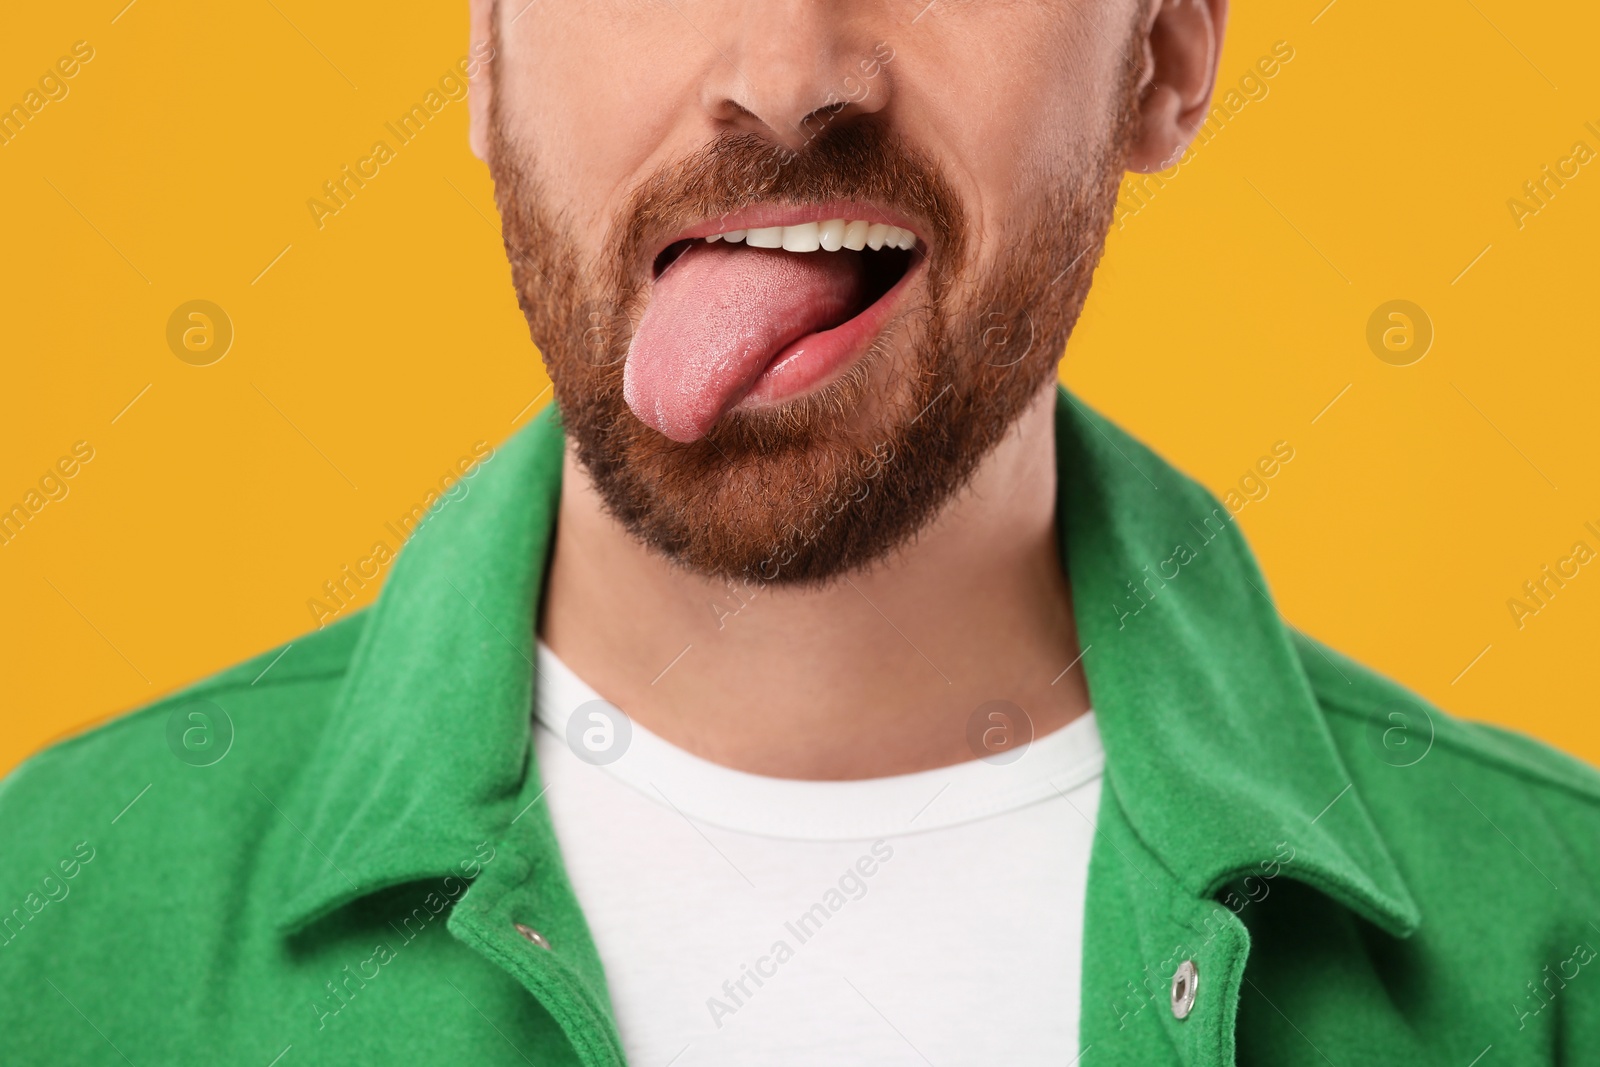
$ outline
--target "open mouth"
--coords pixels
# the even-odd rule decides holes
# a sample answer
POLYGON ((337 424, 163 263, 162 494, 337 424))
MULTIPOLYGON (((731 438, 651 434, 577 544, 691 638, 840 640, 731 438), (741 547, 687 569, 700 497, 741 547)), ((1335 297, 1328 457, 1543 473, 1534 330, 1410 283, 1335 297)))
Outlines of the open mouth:
POLYGON ((661 252, 653 266, 653 277, 659 279, 670 266, 698 243, 713 244, 724 241, 729 246, 744 244, 747 250, 781 251, 802 254, 827 254, 858 258, 862 284, 858 298, 843 319, 822 328, 832 329, 866 311, 893 288, 912 267, 918 238, 910 229, 862 220, 835 219, 825 222, 729 231, 674 242, 661 252))
POLYGON ((887 220, 844 216, 818 219, 814 210, 788 209, 789 218, 735 217, 704 225, 664 247, 653 261, 651 300, 633 336, 624 376, 624 395, 637 417, 675 441, 697 441, 728 410, 779 405, 821 387, 847 371, 888 323, 899 296, 925 259, 915 232, 887 220))

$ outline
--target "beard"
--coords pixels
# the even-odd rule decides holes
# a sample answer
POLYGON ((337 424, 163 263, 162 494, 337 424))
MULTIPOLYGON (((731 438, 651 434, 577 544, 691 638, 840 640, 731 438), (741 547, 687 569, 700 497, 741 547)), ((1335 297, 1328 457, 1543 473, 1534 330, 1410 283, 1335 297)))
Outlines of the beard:
POLYGON ((1085 299, 1110 225, 1128 141, 1136 127, 1135 73, 1129 71, 1108 134, 1079 169, 1042 188, 1007 229, 990 266, 968 262, 968 223, 960 199, 936 165, 871 118, 825 129, 796 153, 749 134, 725 136, 644 181, 618 214, 599 256, 588 255, 533 173, 533 156, 505 130, 497 108, 491 120, 490 166, 518 300, 548 369, 565 431, 608 512, 636 539, 673 563, 701 575, 738 582, 820 586, 882 561, 913 540, 964 488, 984 459, 1051 379, 1085 299), (637 419, 624 399, 624 361, 651 287, 637 269, 651 233, 669 232, 761 202, 818 203, 835 199, 864 201, 896 209, 928 231, 921 299, 905 302, 867 351, 841 376, 810 394, 773 408, 728 410, 699 441, 675 442, 637 419))

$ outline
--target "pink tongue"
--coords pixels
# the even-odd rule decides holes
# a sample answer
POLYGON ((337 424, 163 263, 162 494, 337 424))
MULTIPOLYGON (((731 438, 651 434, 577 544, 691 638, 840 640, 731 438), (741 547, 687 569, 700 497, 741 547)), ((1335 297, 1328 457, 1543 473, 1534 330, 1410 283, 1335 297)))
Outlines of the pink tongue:
POLYGON ((625 365, 624 396, 637 418, 675 441, 690 442, 701 438, 727 409, 736 404, 777 354, 801 337, 840 325, 860 303, 865 287, 861 255, 847 252, 792 253, 733 244, 696 242, 655 281, 650 303, 634 335, 625 365))

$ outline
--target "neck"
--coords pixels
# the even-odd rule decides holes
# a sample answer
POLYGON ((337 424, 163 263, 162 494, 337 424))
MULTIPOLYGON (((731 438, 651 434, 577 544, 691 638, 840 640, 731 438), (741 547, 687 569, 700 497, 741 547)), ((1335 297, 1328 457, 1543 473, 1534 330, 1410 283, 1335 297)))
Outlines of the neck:
POLYGON ((876 566, 820 589, 793 589, 774 584, 735 592, 724 582, 687 573, 641 545, 610 517, 569 448, 540 633, 553 651, 593 688, 649 731, 708 760, 751 773, 790 778, 849 779, 909 773, 970 760, 969 721, 989 701, 1010 701, 1026 711, 1036 738, 1063 726, 1089 707, 1081 666, 1062 672, 1078 655, 1078 643, 1057 541, 1054 386, 1044 391, 978 469, 972 482, 913 543, 876 566))

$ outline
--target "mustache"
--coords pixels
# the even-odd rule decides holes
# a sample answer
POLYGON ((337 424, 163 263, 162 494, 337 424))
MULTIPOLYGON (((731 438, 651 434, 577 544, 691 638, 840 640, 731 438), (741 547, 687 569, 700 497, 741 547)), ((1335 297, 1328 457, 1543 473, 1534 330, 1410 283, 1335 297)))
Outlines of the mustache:
POLYGON ((618 288, 631 288, 637 276, 632 272, 661 237, 710 218, 724 217, 757 204, 775 202, 806 204, 838 200, 860 200, 892 208, 924 223, 931 256, 943 264, 961 263, 967 242, 967 221, 960 197, 935 163, 881 123, 858 120, 848 125, 827 127, 796 151, 751 133, 725 133, 687 157, 662 167, 631 194, 606 245, 614 249, 613 274, 618 288))

